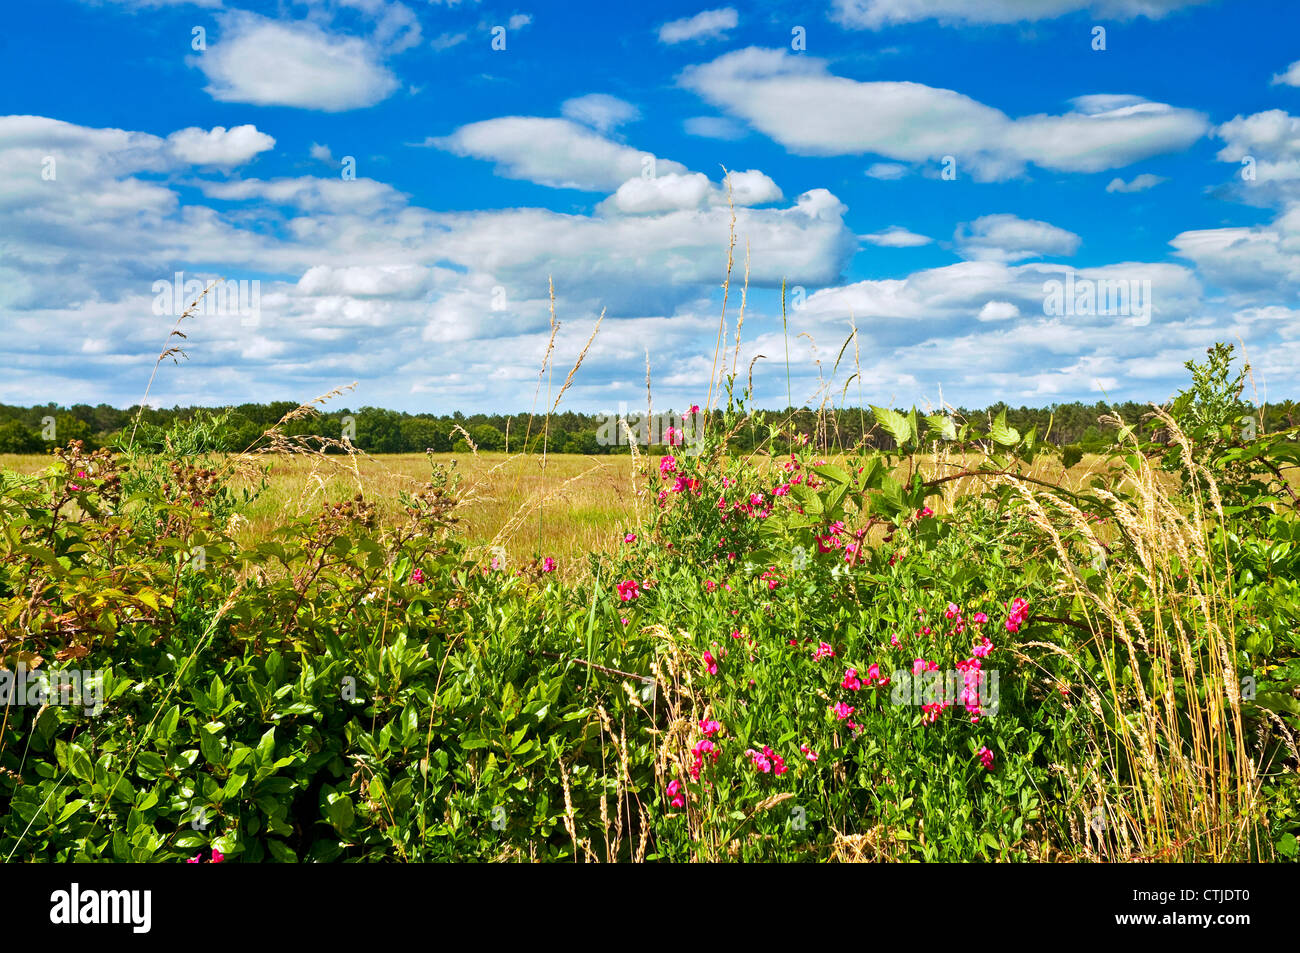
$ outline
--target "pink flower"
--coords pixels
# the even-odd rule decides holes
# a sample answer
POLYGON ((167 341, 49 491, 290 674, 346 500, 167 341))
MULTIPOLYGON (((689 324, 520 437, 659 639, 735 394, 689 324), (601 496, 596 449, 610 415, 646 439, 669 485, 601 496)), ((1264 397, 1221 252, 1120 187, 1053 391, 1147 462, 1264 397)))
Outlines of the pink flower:
POLYGON ((952 603, 949 603, 945 611, 945 618, 950 619, 956 618, 959 614, 959 609, 957 605, 952 603))
POLYGON ((850 706, 843 702, 839 702, 834 706, 833 710, 838 720, 846 720, 855 710, 854 706, 850 706))
POLYGON ((424 581, 424 575, 421 569, 417 568, 413 570, 410 579, 411 583, 416 584, 422 584, 424 581))
POLYGON ((685 806, 685 793, 680 782, 674 778, 668 785, 666 791, 670 799, 670 803, 673 807, 682 808, 685 806))
POLYGON ((734 629, 730 634, 733 639, 738 639, 743 637, 742 632, 738 629, 734 629))
POLYGON ((639 597, 640 593, 640 587, 636 580, 627 580, 620 583, 616 587, 621 601, 632 601, 639 597))
POLYGON ((994 647, 992 642, 985 636, 981 642, 972 648, 972 655, 978 658, 983 658, 987 657, 994 647))
POLYGON ((225 855, 219 850, 213 847, 211 862, 214 863, 220 863, 224 861, 225 855))
POLYGON ((721 724, 715 720, 709 719, 700 721, 700 728, 706 737, 711 737, 721 730, 721 724))
POLYGON ((711 653, 707 651, 705 651, 703 656, 707 672, 712 675, 716 675, 718 670, 717 668, 716 661, 711 653))
POLYGON ((867 672, 868 682, 874 682, 879 681, 883 684, 888 679, 882 679, 880 667, 877 663, 872 663, 868 668, 867 672))
POLYGON ((637 539, 637 535, 630 532, 626 534, 625 533, 624 542, 630 544, 635 543, 637 539))
POLYGON ((816 661, 826 657, 833 657, 835 653, 830 645, 824 642, 820 642, 813 655, 813 660, 816 661))
POLYGON ((552 557, 547 557, 543 560, 542 567, 542 571, 545 573, 549 573, 555 571, 556 567, 556 563, 552 557))
POLYGON ((676 471, 676 463, 675 458, 671 455, 666 455, 661 459, 660 466, 660 472, 662 478, 668 474, 676 471))
POLYGON ((994 767, 994 756, 992 751, 986 747, 981 746, 977 754, 982 764, 987 771, 992 771, 994 767))
POLYGON ((841 683, 841 687, 851 691, 857 691, 861 689, 862 683, 854 668, 848 668, 841 683))
POLYGON ((972 618, 973 624, 985 624, 987 621, 987 615, 983 612, 977 612, 972 618))
POLYGON ((692 405, 689 410, 689 414, 693 415, 698 414, 700 409, 698 405, 692 405))
POLYGON ((818 754, 806 745, 801 745, 800 750, 805 756, 806 760, 815 763, 818 759, 818 754))
POLYGON ((773 766, 774 773, 779 776, 787 772, 788 769, 782 757, 774 753, 770 747, 764 746, 763 753, 769 759, 773 766))
POLYGON ((1004 626, 1008 632, 1016 633, 1025 622, 1028 614, 1028 604, 1026 600, 1018 597, 1010 604, 1008 618, 1004 626))
POLYGON ((917 518, 923 518, 933 516, 933 511, 928 507, 924 507, 917 511, 917 518))
POLYGON ((186 863, 192 864, 201 863, 201 854, 200 854, 188 859, 187 859, 186 863))

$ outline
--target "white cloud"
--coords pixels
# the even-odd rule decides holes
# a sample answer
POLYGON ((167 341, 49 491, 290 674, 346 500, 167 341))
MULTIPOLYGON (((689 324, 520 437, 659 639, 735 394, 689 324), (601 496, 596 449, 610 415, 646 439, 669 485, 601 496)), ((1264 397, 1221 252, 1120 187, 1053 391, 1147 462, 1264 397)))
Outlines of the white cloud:
POLYGON ((330 33, 315 23, 278 21, 243 12, 222 17, 222 35, 201 55, 192 60, 210 80, 206 90, 215 100, 263 105, 277 105, 336 112, 373 105, 390 95, 399 85, 395 76, 383 65, 375 48, 364 39, 330 33))
POLYGON ((430 44, 431 48, 436 52, 442 52, 460 45, 468 40, 468 34, 464 32, 455 33, 445 32, 433 39, 430 44))
POLYGON ((619 98, 606 94, 595 93, 569 99, 562 104, 561 111, 564 117, 591 127, 599 132, 603 133, 640 118, 640 113, 636 106, 619 98))
POLYGON ((1201 114, 1130 96, 1083 96, 1071 101, 1075 109, 1062 115, 1035 115, 1015 119, 957 92, 912 82, 862 82, 831 74, 822 59, 751 47, 722 55, 712 62, 687 68, 678 79, 682 85, 743 120, 793 152, 810 155, 875 154, 912 163, 937 162, 950 155, 958 158, 958 174, 989 181, 1020 175, 1027 163, 1064 171, 1092 172, 1121 167, 1150 156, 1184 148, 1207 132, 1208 124, 1201 114))
POLYGON ((899 248, 904 247, 916 247, 929 244, 934 240, 929 237, 912 232, 900 226, 892 226, 880 232, 859 236, 862 240, 878 246, 899 248))
POLYGON ((1134 193, 1147 190, 1168 180, 1150 173, 1142 173, 1126 183, 1120 176, 1112 179, 1105 189, 1109 193, 1134 193))
POLYGON ((833 0, 831 18, 845 27, 860 29, 879 29, 886 26, 932 19, 949 24, 972 23, 1010 23, 1050 19, 1074 13, 1087 11, 1096 15, 1123 19, 1143 16, 1155 19, 1177 10, 1209 2, 1209 0, 977 0, 833 0))
POLYGON ((748 134, 744 126, 732 119, 724 117, 700 116, 687 118, 683 123, 683 129, 687 134, 703 138, 731 141, 742 139, 748 134))
MULTIPOLYGON (((623 183, 613 195, 598 207, 601 212, 621 214, 659 214, 670 211, 727 206, 728 194, 725 185, 715 185, 702 173, 670 174, 650 178, 637 176, 623 183)), ((738 207, 747 207, 780 201, 783 197, 779 188, 773 180, 757 169, 741 172, 730 172, 731 202, 738 207)))
POLYGON ((426 143, 457 155, 494 161, 499 175, 559 188, 571 188, 610 193, 631 178, 642 175, 650 159, 657 175, 687 173, 685 166, 609 140, 570 120, 517 116, 485 120, 460 127, 447 137, 429 139, 426 143))
POLYGON ((1281 206, 1300 199, 1300 119, 1278 108, 1246 116, 1239 115, 1218 127, 1214 133, 1227 144, 1215 156, 1221 161, 1237 165, 1238 169, 1228 190, 1233 198, 1250 204, 1281 206))
POLYGON ((310 157, 315 160, 327 163, 333 163, 332 152, 328 146, 313 142, 309 150, 310 157))
POLYGON ((276 139, 259 131, 251 123, 228 129, 218 126, 206 131, 200 128, 192 127, 177 131, 167 137, 173 153, 183 163, 194 165, 234 166, 246 163, 257 155, 274 147, 276 139))
POLYGON ((532 23, 533 19, 532 14, 513 14, 507 22, 508 29, 512 30, 519 30, 532 23))
POLYGON ((330 267, 321 265, 310 268, 302 276, 296 285, 304 294, 321 296, 336 295, 363 298, 383 297, 418 298, 428 289, 431 277, 429 269, 415 265, 330 267))
POLYGON ((1043 221, 1023 219, 1011 214, 985 215, 958 227, 953 237, 960 255, 971 260, 1008 262, 1046 256, 1069 256, 1074 254, 1082 241, 1078 235, 1043 221))
POLYGON ((864 174, 872 178, 888 181, 901 179, 908 174, 908 167, 898 163, 874 163, 865 170, 864 174))
POLYGON ((693 16, 668 22, 661 26, 658 34, 660 42, 666 44, 673 44, 689 41, 700 41, 725 38, 728 31, 738 26, 738 15, 736 9, 728 7, 703 11, 693 16))
POLYGON ((1280 293, 1294 297, 1300 290, 1300 204, 1295 204, 1266 227, 1232 227, 1184 231, 1169 242, 1179 255, 1192 261, 1207 279, 1224 288, 1245 294, 1255 301, 1259 296, 1274 297, 1280 293))
POLYGON ((1300 59, 1291 64, 1287 69, 1272 78, 1272 84, 1281 84, 1293 86, 1300 86, 1300 59))
POLYGON ((988 301, 983 306, 978 315, 978 320, 982 322, 991 322, 1008 320, 1020 316, 1020 310, 1014 303, 1003 301, 988 301))

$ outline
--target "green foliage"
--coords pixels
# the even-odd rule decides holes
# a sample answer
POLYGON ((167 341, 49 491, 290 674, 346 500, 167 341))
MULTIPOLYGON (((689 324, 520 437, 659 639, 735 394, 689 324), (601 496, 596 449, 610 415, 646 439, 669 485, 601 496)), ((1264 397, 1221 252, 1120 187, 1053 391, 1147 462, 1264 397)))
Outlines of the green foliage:
MULTIPOLYGON (((629 537, 613 557, 592 557, 589 575, 560 581, 544 562, 499 569, 455 535, 456 475, 435 465, 426 484, 402 495, 400 518, 381 521, 364 494, 329 504, 241 547, 230 530, 251 498, 232 491, 218 436, 233 421, 261 434, 289 409, 238 408, 223 415, 141 426, 135 445, 117 455, 70 444, 35 478, 0 473, 0 657, 6 669, 93 671, 94 704, 11 704, 0 732, 0 855, 7 859, 180 861, 217 852, 234 861, 759 859, 1017 860, 1097 856, 1087 831, 1098 793, 1122 799, 1138 766, 1117 756, 1110 776, 1079 754, 1129 714, 1121 699, 1163 676, 1095 625, 1067 578, 1097 592, 1140 558, 1112 509, 1133 493, 1116 469, 1085 488, 1048 487, 1054 498, 1092 520, 1109 548, 1104 573, 1077 527, 1052 547, 1024 490, 1034 461, 1063 451, 1039 436, 1055 429, 1001 407, 981 418, 876 408, 861 421, 878 433, 832 463, 784 420, 746 411, 732 380, 701 444, 646 463, 641 499, 628 502, 629 537), (955 693, 936 694, 918 662, 951 680, 955 693), (1127 682, 1098 692, 1115 657, 1127 682), (740 434, 780 454, 735 452, 740 434), (926 469, 941 450, 961 465, 926 469), (977 487, 959 497, 948 492, 959 478, 977 487)), ((1182 580, 1231 579, 1238 669, 1255 680, 1241 701, 1261 790, 1237 856, 1295 859, 1300 823, 1292 733, 1300 730, 1300 529, 1275 470, 1294 465, 1285 436, 1261 431, 1249 446, 1232 435, 1193 446, 1193 460, 1241 502, 1182 580)), ((1231 419, 1233 380, 1215 364, 1176 412, 1200 435, 1231 419)), ((451 441, 435 421, 361 411, 357 443, 451 441)), ((1205 493, 1206 475, 1148 437, 1118 432, 1112 462, 1147 454, 1185 475, 1184 492, 1205 493)), ((1130 602, 1144 619, 1176 610, 1132 591, 1130 602)), ((486 420, 468 424, 475 442, 505 436, 486 420)), ((1200 685, 1181 684, 1173 702, 1185 714, 1200 685)), ((595 440, 595 430, 570 427, 563 447, 595 440)))

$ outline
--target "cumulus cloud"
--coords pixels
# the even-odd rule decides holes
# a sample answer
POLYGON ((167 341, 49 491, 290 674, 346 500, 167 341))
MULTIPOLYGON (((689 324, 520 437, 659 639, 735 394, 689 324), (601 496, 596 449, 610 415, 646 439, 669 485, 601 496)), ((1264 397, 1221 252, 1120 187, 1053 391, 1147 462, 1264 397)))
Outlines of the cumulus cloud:
MULTIPOLYGON (((637 177, 624 182, 613 195, 598 206, 601 212, 628 214, 654 214, 679 210, 727 206, 729 199, 726 183, 715 185, 702 173, 670 174, 653 177, 637 177)), ((783 197, 780 189, 772 179, 757 169, 741 172, 729 172, 730 202, 739 208, 779 202, 783 197)))
POLYGON ((958 92, 913 82, 862 82, 832 74, 822 59, 751 47, 722 55, 709 63, 686 68, 679 78, 680 84, 746 122, 795 153, 810 155, 875 154, 912 163, 935 162, 949 155, 958 158, 958 172, 983 180, 1005 179, 1020 174, 1028 163, 1060 171, 1092 172, 1121 167, 1153 155, 1184 149, 1210 128, 1202 114, 1131 96, 1086 96, 1073 99, 1070 113, 1014 118, 958 92))
POLYGON ((244 164, 259 154, 274 147, 275 138, 259 131, 250 123, 228 129, 218 126, 208 130, 192 127, 177 131, 168 136, 168 141, 175 156, 182 162, 194 165, 232 166, 244 164))
POLYGON ((879 29, 886 26, 932 19, 948 24, 977 23, 993 23, 1000 24, 1051 19, 1078 12, 1121 19, 1142 16, 1155 19, 1178 10, 1206 3, 1211 0, 980 0, 976 3, 969 0, 833 0, 831 18, 845 27, 856 29, 879 29))
POLYGON ((661 26, 658 33, 660 42, 666 44, 674 44, 690 41, 700 41, 725 38, 728 31, 738 26, 738 15, 736 9, 728 7, 703 11, 693 16, 670 21, 661 26))
POLYGON ((1238 200, 1258 205, 1279 205, 1300 200, 1300 119, 1278 108, 1246 116, 1239 115, 1218 127, 1214 133, 1227 144, 1217 153, 1218 160, 1239 166, 1228 192, 1238 200))
POLYGON ((610 140, 571 120, 516 116, 485 120, 460 127, 448 136, 428 139, 425 143, 457 155, 496 162, 497 174, 553 187, 612 193, 623 183, 650 168, 658 175, 687 173, 685 166, 610 140))
POLYGON ((982 322, 1004 321, 1020 316, 1020 310, 1014 303, 1003 301, 988 301, 983 305, 978 315, 978 320, 982 322))
POLYGON ((1078 235, 1043 221, 1020 218, 1010 214, 991 214, 959 226, 953 236, 957 249, 962 256, 971 260, 1008 262, 1044 256, 1069 256, 1074 254, 1082 241, 1078 235))
POLYGON ((202 55, 192 60, 210 81, 205 90, 217 101, 296 107, 333 113, 372 105, 388 97, 399 85, 395 75, 382 63, 376 46, 361 38, 332 33, 309 21, 280 21, 242 12, 221 18, 222 34, 202 55))
POLYGON ((1291 64, 1287 69, 1272 78, 1272 84, 1276 85, 1280 84, 1294 86, 1300 86, 1300 59, 1291 64))

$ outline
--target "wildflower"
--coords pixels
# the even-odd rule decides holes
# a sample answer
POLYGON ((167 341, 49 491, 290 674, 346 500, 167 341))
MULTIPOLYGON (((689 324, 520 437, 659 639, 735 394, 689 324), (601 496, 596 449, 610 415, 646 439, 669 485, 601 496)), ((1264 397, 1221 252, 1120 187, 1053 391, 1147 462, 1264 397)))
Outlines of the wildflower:
POLYGON ((211 861, 213 863, 220 863, 224 861, 225 855, 219 850, 213 847, 211 861))
POLYGON ((746 756, 750 758, 751 762, 757 770, 763 773, 770 773, 772 769, 771 762, 760 752, 752 748, 746 750, 746 756))
POLYGON ((879 682, 884 685, 888 680, 887 676, 882 678, 880 668, 877 663, 873 663, 868 667, 867 674, 868 682, 879 682))
POLYGON ((993 643, 987 637, 983 637, 981 643, 974 646, 971 654, 977 658, 986 658, 993 649, 993 643))
POLYGON ((960 615, 960 611, 957 605, 953 603, 949 603, 945 611, 945 618, 952 620, 960 615))
POLYGON ((665 455, 660 462, 660 471, 661 477, 666 477, 667 474, 676 472, 676 459, 671 455, 665 455))
POLYGON ((833 657, 835 653, 831 646, 828 643, 820 642, 813 655, 813 660, 816 661, 826 657, 833 657))
POLYGON ((841 683, 841 687, 851 691, 857 691, 861 689, 862 683, 854 668, 848 668, 841 683))
POLYGON ((774 753, 770 747, 764 745, 763 752, 764 756, 772 763, 774 774, 779 775, 786 773, 788 769, 782 757, 774 753))
POLYGON ((637 534, 629 532, 624 537, 624 542, 630 544, 634 544, 637 540, 637 534))
POLYGON ((709 719, 700 721, 700 728, 706 737, 710 737, 717 733, 721 730, 721 724, 715 720, 709 719))
POLYGON ((733 639, 738 639, 743 637, 742 632, 738 629, 734 629, 730 634, 733 639))
POLYGON ((704 584, 707 591, 711 592, 715 591, 717 587, 717 583, 711 579, 707 579, 704 584))
POLYGON ((987 615, 983 612, 977 612, 972 618, 973 623, 978 625, 987 623, 987 615))
POLYGON ((994 756, 992 751, 983 745, 977 753, 982 764, 987 771, 992 771, 994 767, 994 756))
POLYGON ((543 560, 542 567, 542 571, 545 573, 549 573, 555 571, 556 567, 556 563, 552 557, 547 557, 543 560))
POLYGON ((1008 618, 1004 626, 1008 632, 1017 633, 1021 625, 1025 623, 1028 613, 1028 604, 1026 600, 1018 597, 1010 604, 1008 618))
POLYGON ((680 782, 674 778, 667 787, 667 793, 670 799, 670 803, 673 807, 682 808, 685 806, 685 793, 680 782))
POLYGON ((933 516, 933 511, 928 507, 924 507, 919 509, 916 514, 917 518, 924 518, 933 516))
POLYGON ((705 650, 703 657, 708 674, 715 675, 718 671, 715 659, 711 653, 705 650))
POLYGON ((420 567, 413 570, 410 579, 411 583, 419 585, 424 583, 424 575, 420 567))
POLYGON ((639 597, 640 593, 640 587, 636 580, 627 580, 620 583, 616 587, 621 601, 632 601, 639 597))
POLYGON ((833 710, 838 720, 842 721, 848 718, 855 710, 854 706, 850 706, 843 702, 839 702, 834 706, 833 710))
POLYGON ((818 754, 806 745, 801 745, 800 750, 808 761, 815 763, 818 759, 818 754))

